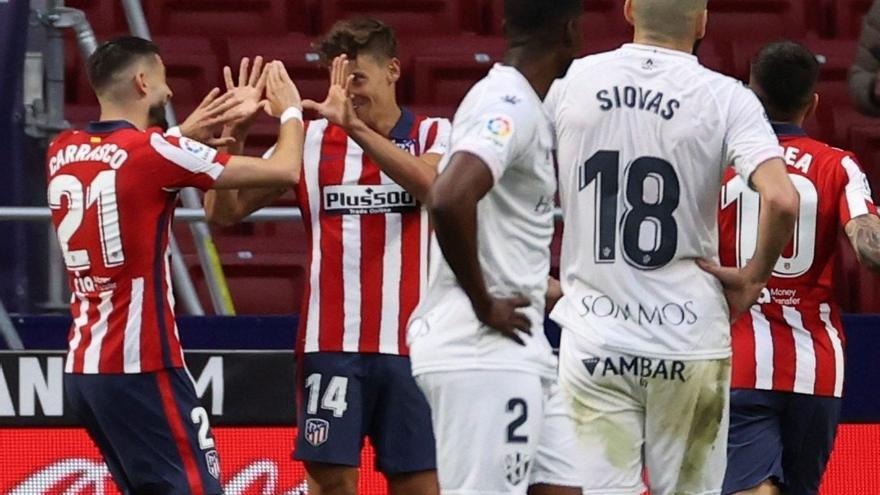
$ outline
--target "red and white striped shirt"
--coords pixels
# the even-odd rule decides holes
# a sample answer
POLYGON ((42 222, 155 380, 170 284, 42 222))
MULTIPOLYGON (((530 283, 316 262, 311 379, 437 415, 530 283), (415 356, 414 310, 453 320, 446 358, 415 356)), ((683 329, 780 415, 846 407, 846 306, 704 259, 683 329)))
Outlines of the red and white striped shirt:
MULTIPOLYGON (((323 119, 307 123, 302 176, 297 191, 310 245, 309 275, 302 308, 297 352, 348 352, 408 355, 405 331, 408 320, 425 289, 426 282, 429 224, 426 212, 413 196, 387 176, 380 168, 343 129, 323 119)), ((391 140, 399 147, 417 156, 430 153, 445 154, 451 125, 448 120, 417 116, 404 108, 400 119, 390 134, 391 140)))
MULTIPOLYGON (((733 362, 732 387, 781 391, 841 398, 843 388, 845 339, 838 306, 833 298, 832 278, 839 233, 850 220, 858 216, 877 213, 866 178, 854 155, 809 138, 797 126, 776 124, 775 128, 783 146, 789 175, 800 195, 800 211, 794 238, 783 253, 764 292, 756 305, 732 326, 733 362)), ((743 266, 753 254, 757 240, 759 197, 741 179, 728 172, 722 192, 719 224, 721 236, 720 257, 724 266, 743 266)))
POLYGON ((48 201, 68 273, 72 295, 71 310, 74 321, 71 329, 65 371, 69 373, 140 373, 185 366, 174 315, 174 301, 170 278, 168 240, 178 189, 185 187, 210 188, 222 171, 229 157, 195 141, 163 135, 159 129, 141 131, 124 121, 93 122, 85 131, 67 131, 59 135, 50 146, 47 155, 48 201))

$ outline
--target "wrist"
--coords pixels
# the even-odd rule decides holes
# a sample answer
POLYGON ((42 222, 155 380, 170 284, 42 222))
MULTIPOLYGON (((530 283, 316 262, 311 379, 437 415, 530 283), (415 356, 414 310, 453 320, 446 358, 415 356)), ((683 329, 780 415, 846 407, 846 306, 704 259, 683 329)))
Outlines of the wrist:
POLYGON ((475 313, 480 321, 486 315, 490 312, 492 304, 492 299, 489 295, 484 292, 483 294, 470 298, 472 307, 475 313))
POLYGON ((293 120, 297 120, 302 123, 303 121, 303 114, 301 108, 297 107, 299 106, 292 105, 285 109, 282 113, 279 118, 282 126, 283 125, 293 120))

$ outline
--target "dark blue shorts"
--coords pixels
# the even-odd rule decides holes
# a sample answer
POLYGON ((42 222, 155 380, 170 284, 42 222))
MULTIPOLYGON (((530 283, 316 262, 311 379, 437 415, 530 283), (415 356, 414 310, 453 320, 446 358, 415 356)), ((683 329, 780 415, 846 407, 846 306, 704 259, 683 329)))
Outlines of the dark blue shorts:
POLYGON ((730 417, 730 428, 728 446, 728 465, 723 488, 723 494, 731 494, 758 486, 766 480, 772 480, 785 489, 786 495, 813 495, 817 493, 833 447, 839 421, 841 403, 840 399, 774 391, 736 389, 731 392, 730 417))
POLYGON ((389 355, 345 353, 307 353, 299 357, 297 383, 297 409, 298 433, 294 458, 298 460, 356 467, 360 465, 360 455, 365 436, 369 438, 376 452, 376 469, 386 474, 402 474, 436 469, 435 446, 429 405, 412 377, 409 357, 389 355))
POLYGON ((192 381, 185 369, 169 369, 151 373, 102 375, 65 374, 64 382, 66 400, 100 450, 115 482, 124 495, 160 495, 221 494, 219 460, 205 409, 200 406, 192 381))

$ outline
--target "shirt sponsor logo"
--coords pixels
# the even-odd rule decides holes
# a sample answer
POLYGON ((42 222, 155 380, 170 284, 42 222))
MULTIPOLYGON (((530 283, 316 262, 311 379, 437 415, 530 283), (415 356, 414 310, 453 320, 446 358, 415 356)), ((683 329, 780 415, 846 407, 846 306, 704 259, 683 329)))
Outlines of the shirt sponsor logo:
POLYGON ((396 184, 363 186, 359 185, 350 185, 328 186, 323 189, 324 210, 327 214, 336 215, 361 215, 374 214, 405 213, 418 209, 418 203, 412 195, 396 184))
POLYGON ((686 369, 685 362, 676 360, 656 359, 634 356, 596 357, 581 360, 585 367, 591 376, 620 376, 627 375, 642 379, 657 379, 686 382, 687 380, 683 373, 686 369))
POLYGON ((582 298, 579 314, 582 318, 592 317, 599 318, 611 318, 626 321, 632 321, 640 325, 669 326, 678 327, 684 325, 691 326, 698 322, 699 318, 693 308, 695 301, 673 302, 668 302, 651 305, 646 305, 639 302, 626 303, 622 304, 606 295, 594 296, 590 295, 582 298))

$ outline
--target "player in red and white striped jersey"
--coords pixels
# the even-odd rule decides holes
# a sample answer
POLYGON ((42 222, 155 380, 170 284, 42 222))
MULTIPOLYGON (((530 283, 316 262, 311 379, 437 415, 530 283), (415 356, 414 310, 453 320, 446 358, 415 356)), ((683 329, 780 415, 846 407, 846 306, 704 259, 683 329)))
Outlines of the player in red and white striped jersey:
MULTIPOLYGON (((303 124, 298 120, 281 125, 278 152, 269 160, 226 155, 190 138, 162 134, 163 108, 171 96, 156 45, 138 38, 121 38, 103 44, 89 60, 89 77, 101 105, 101 119, 81 131, 65 131, 54 140, 47 153, 48 201, 69 276, 74 320, 66 363, 65 392, 72 407, 100 449, 122 493, 221 493, 218 461, 205 410, 199 406, 194 387, 186 371, 174 316, 174 300, 170 281, 168 241, 178 190, 187 186, 201 189, 291 185, 297 182, 302 156, 303 124)), ((272 113, 280 116, 289 107, 300 113, 300 96, 279 62, 264 72, 269 87, 268 104, 272 113)), ((235 116, 239 103, 233 94, 218 99, 219 90, 212 91, 195 114, 200 136, 209 137, 210 129, 235 116)), ((189 135, 194 122, 187 120, 182 132, 189 135)))
MULTIPOLYGON (((757 303, 732 326, 733 361, 729 463, 724 493, 778 493, 778 485, 786 486, 786 493, 816 493, 836 434, 844 374, 844 337, 839 308, 831 291, 839 230, 845 229, 862 260, 877 269, 880 223, 868 183, 853 154, 809 138, 800 126, 815 109, 819 98, 814 93, 819 68, 814 56, 805 48, 792 42, 765 46, 753 63, 751 86, 760 97, 783 147, 789 175, 800 194, 800 211, 795 236, 779 260, 773 274, 757 303)), ((755 250, 760 200, 744 181, 728 172, 721 196, 720 228, 722 265, 743 266, 755 250)))
MULTIPOLYGON (((401 73, 393 30, 379 21, 365 18, 337 23, 316 47, 331 67, 331 85, 325 102, 303 102, 325 118, 307 122, 302 175, 296 191, 309 239, 310 265, 298 336, 298 435, 295 457, 306 462, 312 488, 325 495, 356 494, 361 445, 368 436, 377 450, 377 468, 387 476, 392 495, 430 495, 437 492, 433 438, 428 405, 412 378, 405 334, 407 321, 425 289, 429 223, 422 203, 435 176, 437 164, 446 149, 450 127, 449 121, 416 115, 396 103, 395 87, 401 73)), ((206 210, 213 221, 231 223, 276 200, 283 190, 243 190, 236 193, 210 193, 206 198, 206 210)), ((242 144, 248 122, 230 130, 242 144)), ((227 69, 227 86, 235 86, 227 69)))

